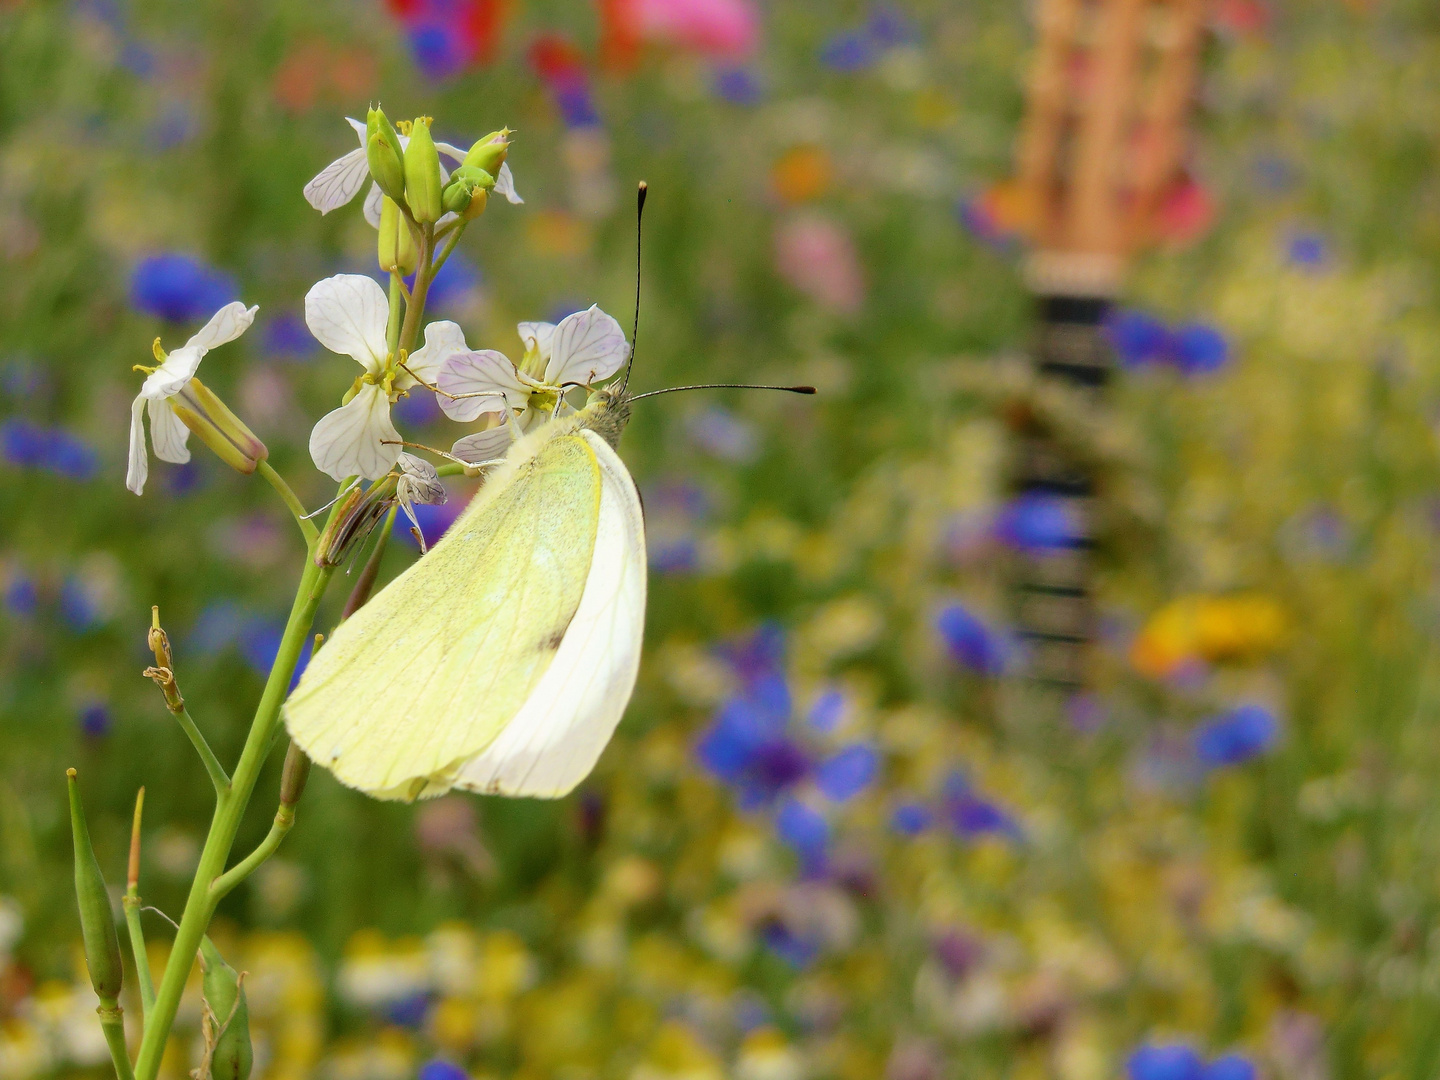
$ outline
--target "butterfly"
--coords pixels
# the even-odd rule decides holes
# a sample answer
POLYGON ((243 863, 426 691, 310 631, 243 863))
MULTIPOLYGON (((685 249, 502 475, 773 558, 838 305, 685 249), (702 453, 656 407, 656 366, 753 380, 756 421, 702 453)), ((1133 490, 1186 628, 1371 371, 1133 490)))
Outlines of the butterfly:
MULTIPOLYGON (((502 795, 559 798, 574 789, 591 771, 623 715, 636 683, 643 640, 647 559, 641 502, 633 480, 616 450, 634 401, 670 390, 628 394, 629 364, 622 379, 592 391, 583 409, 552 418, 515 440, 470 504, 433 548, 337 628, 309 665, 282 710, 293 743, 347 785, 381 799, 415 800, 457 789, 502 795)), ((765 387, 814 394, 812 387, 765 387)))

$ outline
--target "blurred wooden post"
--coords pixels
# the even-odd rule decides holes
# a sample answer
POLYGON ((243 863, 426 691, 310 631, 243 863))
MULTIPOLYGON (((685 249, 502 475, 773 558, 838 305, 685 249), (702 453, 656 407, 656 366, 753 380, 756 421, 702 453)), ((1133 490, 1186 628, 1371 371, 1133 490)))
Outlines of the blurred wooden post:
MULTIPOLYGON (((1027 112, 1017 147, 1016 179, 1019 201, 1034 244, 1026 276, 1037 297, 1040 318, 1033 353, 1038 375, 1090 393, 1099 409, 1114 366, 1103 328, 1130 254, 1152 238, 1154 216, 1168 186, 1180 175, 1184 121, 1193 93, 1205 0, 1041 0, 1038 15, 1039 38, 1028 86, 1027 112)), ((1075 526, 1075 542, 1067 548, 1017 553, 1014 584, 1018 628, 1030 647, 1032 676, 1067 690, 1084 685, 1093 626, 1090 564, 1095 532, 1095 478, 1031 415, 1019 424, 1014 492, 1058 501, 1075 526)))

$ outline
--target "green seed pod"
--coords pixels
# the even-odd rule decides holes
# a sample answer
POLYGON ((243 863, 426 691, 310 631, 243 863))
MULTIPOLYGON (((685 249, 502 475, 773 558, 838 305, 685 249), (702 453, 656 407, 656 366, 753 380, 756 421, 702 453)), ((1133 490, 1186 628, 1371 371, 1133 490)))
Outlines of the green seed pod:
POLYGON ((412 230, 396 203, 387 195, 382 200, 377 256, 381 270, 387 272, 398 268, 403 276, 413 273, 419 260, 412 230))
POLYGON ((419 116, 413 123, 404 156, 405 198, 416 221, 424 223, 433 223, 442 215, 441 183, 439 158, 430 130, 431 118, 419 116))
POLYGON ((510 129, 506 128, 490 133, 474 143, 466 155, 462 164, 466 166, 473 166, 484 170, 492 176, 497 175, 500 167, 505 161, 508 155, 510 129))
POLYGON ((279 800, 281 806, 293 808, 298 802, 305 788, 311 766, 311 760, 292 742, 288 747, 282 771, 279 800))
POLYGON ((253 1063, 247 1003, 242 977, 226 963, 208 936, 201 941, 202 993, 206 1008, 206 1040, 213 1080, 248 1080, 253 1063))
POLYGON ((179 393, 168 400, 172 409, 185 425, 201 439, 224 462, 243 474, 252 474, 260 461, 268 458, 268 450, 263 442, 211 391, 197 378, 193 377, 179 393))
POLYGON ((395 200, 404 202, 404 171, 402 161, 403 151, 397 134, 381 109, 372 107, 367 115, 366 152, 371 174, 383 193, 395 200))
POLYGON ((75 883, 87 966, 95 992, 102 1002, 115 1002, 121 991, 123 970, 117 932, 110 900, 98 862, 93 852, 79 792, 76 769, 68 769, 67 774, 74 851, 75 883))

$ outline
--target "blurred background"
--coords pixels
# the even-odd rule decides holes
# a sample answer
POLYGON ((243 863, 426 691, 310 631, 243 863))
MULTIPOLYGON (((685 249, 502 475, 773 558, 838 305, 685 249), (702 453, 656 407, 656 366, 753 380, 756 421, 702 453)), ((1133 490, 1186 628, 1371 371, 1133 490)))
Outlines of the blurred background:
MULTIPOLYGON (((321 217, 300 189, 356 140, 345 120, 379 100, 394 119, 433 114, 437 136, 460 145, 508 124, 520 207, 492 200, 432 290, 431 315, 460 321, 472 346, 520 355, 515 325, 597 304, 630 325, 636 180, 650 183, 637 389, 697 381, 813 382, 819 397, 701 392, 641 403, 621 448, 645 496, 652 577, 646 649, 635 700, 593 777, 555 804, 457 795, 410 807, 366 800, 317 769, 280 855, 224 902, 213 932, 248 984, 260 1078, 351 1080, 943 1080, 961 1077, 1166 1080, 1430 1080, 1440 1068, 1440 793, 1436 787, 1440 196, 1440 10, 1422 0, 1216 0, 1207 7, 1180 158, 1101 329, 1116 372, 1102 397, 1049 401, 1028 365, 1040 323, 1026 275, 1028 209, 1011 184, 1039 27, 1033 6, 1000 0, 597 0, 5 0, 0 13, 0 1080, 107 1074, 80 951, 62 774, 81 769, 97 852, 113 887, 121 882, 135 788, 147 786, 142 894, 177 918, 209 819, 209 785, 143 669, 150 604, 159 604, 190 709, 225 761, 234 761, 279 637, 304 551, 273 493, 198 450, 188 466, 155 464, 143 499, 124 490, 127 411, 157 334, 173 349, 224 301, 259 304, 256 327, 206 361, 207 379, 269 444, 272 462, 312 507, 334 491, 306 454, 309 429, 354 375, 353 361, 321 350, 303 324, 303 294, 324 275, 374 271, 374 235, 355 204, 321 217), (1058 690, 1031 681, 1008 583, 1027 554, 1091 552, 1094 642, 1085 679, 1058 690), (1094 478, 1084 537, 1061 504, 1015 494, 1015 417, 1045 411, 1094 478)), ((455 434, 422 392, 397 410, 407 437, 448 446, 455 434)), ((179 1078, 198 1062, 198 1000, 187 999, 164 1069, 179 1078)), ((258 842, 272 818, 278 750, 236 848, 258 842)), ((458 479, 424 525, 437 538, 474 488, 458 479)), ((397 531, 384 578, 419 556, 397 531)), ((163 961, 168 930, 147 914, 153 962, 163 961)))

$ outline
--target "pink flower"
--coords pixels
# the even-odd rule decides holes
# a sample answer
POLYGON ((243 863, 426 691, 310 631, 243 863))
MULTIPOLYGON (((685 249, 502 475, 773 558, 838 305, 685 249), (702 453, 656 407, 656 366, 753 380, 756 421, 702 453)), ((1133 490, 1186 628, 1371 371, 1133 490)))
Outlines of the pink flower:
POLYGON ((696 51, 713 58, 732 60, 747 58, 758 46, 760 28, 758 13, 751 0, 612 0, 602 6, 607 17, 609 37, 629 43, 643 41, 696 51))
POLYGON ((863 305, 866 290, 863 272, 852 240, 843 228, 830 219, 813 214, 801 214, 780 223, 776 233, 776 271, 782 279, 823 307, 839 313, 853 313, 863 305))

